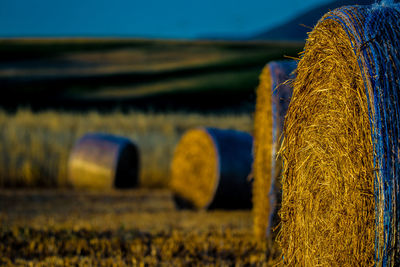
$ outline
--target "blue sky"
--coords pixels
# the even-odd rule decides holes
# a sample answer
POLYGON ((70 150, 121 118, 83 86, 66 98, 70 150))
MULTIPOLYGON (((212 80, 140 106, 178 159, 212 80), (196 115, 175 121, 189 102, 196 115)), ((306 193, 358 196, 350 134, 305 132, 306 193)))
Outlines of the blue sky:
POLYGON ((132 0, 0 0, 0 36, 6 37, 47 36, 102 36, 129 37, 178 38, 188 39, 206 36, 244 36, 254 34, 279 24, 315 6, 330 2, 332 0, 288 0, 284 1, 228 0, 146 0, 140 1, 132 0))

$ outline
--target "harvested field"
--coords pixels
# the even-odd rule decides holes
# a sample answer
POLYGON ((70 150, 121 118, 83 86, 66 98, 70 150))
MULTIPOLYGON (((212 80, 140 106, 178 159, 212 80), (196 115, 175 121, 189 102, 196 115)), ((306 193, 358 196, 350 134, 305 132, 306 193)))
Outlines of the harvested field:
POLYGON ((252 237, 252 221, 250 211, 225 211, 199 212, 175 210, 171 194, 167 191, 161 190, 150 191, 146 190, 111 191, 102 193, 61 190, 0 190, 0 240, 0 261, 2 265, 20 264, 24 265, 35 264, 58 266, 82 264, 110 266, 114 264, 119 266, 147 264, 149 267, 164 264, 176 266, 189 265, 223 265, 228 266, 237 265, 270 266, 278 253, 275 247, 270 248, 268 244, 255 242, 252 237))

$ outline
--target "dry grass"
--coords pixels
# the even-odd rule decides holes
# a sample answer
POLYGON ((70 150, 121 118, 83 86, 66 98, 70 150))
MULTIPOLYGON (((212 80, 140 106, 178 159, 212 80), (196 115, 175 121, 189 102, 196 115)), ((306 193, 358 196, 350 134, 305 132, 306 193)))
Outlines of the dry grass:
POLYGON ((67 162, 70 150, 78 138, 88 132, 102 132, 125 136, 137 142, 141 156, 141 168, 140 183, 144 186, 166 186, 169 182, 169 168, 174 148, 183 132, 194 127, 203 126, 231 128, 251 132, 252 124, 251 116, 247 114, 239 115, 207 115, 176 113, 172 114, 157 114, 137 112, 122 113, 118 111, 106 114, 101 114, 97 112, 79 113, 67 113, 51 111, 34 113, 29 110, 20 110, 13 115, 0 110, 0 186, 42 186, 63 187, 68 186, 67 177, 67 162))
POLYGON ((282 206, 280 213, 282 224, 279 240, 281 245, 285 263, 289 265, 314 266, 364 266, 373 265, 374 245, 374 227, 373 155, 365 89, 360 70, 348 36, 340 25, 332 20, 326 20, 319 23, 310 35, 297 70, 297 78, 294 84, 293 96, 285 122, 285 138, 281 151, 284 161, 284 166, 282 206))

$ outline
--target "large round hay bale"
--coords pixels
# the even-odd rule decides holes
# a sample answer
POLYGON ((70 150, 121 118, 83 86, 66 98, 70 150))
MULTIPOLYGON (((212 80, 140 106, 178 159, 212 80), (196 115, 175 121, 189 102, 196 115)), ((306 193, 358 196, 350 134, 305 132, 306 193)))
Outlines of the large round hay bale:
POLYGON ((279 149, 285 114, 286 114, 292 92, 292 88, 288 80, 293 78, 294 72, 296 65, 296 61, 279 61, 268 63, 263 69, 259 79, 259 85, 256 92, 257 96, 254 125, 254 155, 253 172, 254 176, 253 191, 253 206, 254 232, 257 238, 262 239, 273 236, 272 233, 279 220, 278 219, 277 212, 281 197, 281 191, 279 178, 281 174, 281 161, 276 158, 276 151, 279 149))
POLYGON ((180 207, 188 207, 198 209, 244 209, 251 208, 251 184, 247 178, 251 171, 252 157, 252 138, 249 134, 233 130, 226 130, 211 128, 199 128, 187 131, 183 136, 176 147, 171 167, 171 188, 175 196, 176 204, 180 207))
POLYGON ((284 262, 290 265, 315 266, 335 266, 400 265, 399 245, 400 193, 399 187, 400 169, 400 101, 400 13, 398 7, 383 4, 371 6, 353 6, 340 8, 324 16, 310 34, 298 66, 292 98, 285 122, 284 139, 281 150, 284 162, 282 205, 280 212, 282 226, 279 241, 282 249, 284 262))
POLYGON ((138 185, 139 167, 139 155, 137 146, 128 139, 123 137, 99 133, 94 133, 85 135, 77 141, 71 152, 68 164, 68 174, 69 182, 76 188, 104 189, 117 188, 132 188, 138 185))

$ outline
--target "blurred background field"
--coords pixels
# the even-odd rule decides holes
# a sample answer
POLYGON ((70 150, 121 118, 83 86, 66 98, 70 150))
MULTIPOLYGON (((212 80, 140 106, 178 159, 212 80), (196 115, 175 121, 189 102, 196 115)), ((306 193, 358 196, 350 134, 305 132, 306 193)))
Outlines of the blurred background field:
POLYGON ((206 111, 252 111, 254 99, 254 88, 257 84, 260 70, 266 62, 286 56, 296 56, 301 49, 303 43, 265 42, 189 41, 114 39, 31 39, 17 40, 9 39, 0 41, 0 83, 8 96, 0 100, 2 106, 12 110, 15 106, 28 105, 33 109, 64 109, 87 110, 93 109, 106 111, 117 107, 125 110, 133 107, 137 109, 165 111, 177 110, 206 111))
POLYGON ((0 192, 0 239, 5 241, 0 244, 0 264, 5 265, 99 265, 188 265, 199 264, 242 265, 246 264, 259 265, 276 260, 278 249, 271 244, 255 242, 252 237, 251 211, 217 211, 209 212, 179 211, 175 207, 171 193, 167 190, 170 178, 170 166, 175 146, 184 132, 195 127, 218 127, 253 133, 254 89, 258 82, 259 72, 267 61, 281 58, 285 55, 295 56, 301 50, 301 43, 258 42, 180 41, 73 39, 36 39, 10 40, 0 41, 0 84, 5 93, 0 100, 0 192), (140 152, 140 187, 149 189, 93 191, 74 190, 68 180, 67 166, 71 148, 80 137, 89 132, 100 132, 119 135, 129 138, 137 144, 140 152))
POLYGON ((167 190, 170 178, 170 166, 175 146, 184 132, 195 127, 219 127, 252 133, 255 95, 259 72, 268 60, 281 59, 284 55, 296 56, 301 48, 301 43, 268 42, 229 42, 209 41, 205 42, 133 40, 44 39, 0 40, 0 84, 6 94, 0 100, 0 194, 0 239, 6 241, 0 245, 0 264, 43 265, 124 265, 147 264, 151 266, 162 264, 171 265, 215 264, 226 265, 259 265, 275 262, 279 251, 274 245, 255 241, 252 236, 252 220, 250 211, 215 211, 209 212, 179 211, 175 207, 171 193, 167 190), (80 137, 89 132, 100 132, 119 135, 129 138, 138 145, 140 153, 140 185, 143 189, 118 191, 88 192, 73 189, 68 180, 67 166, 71 148, 80 137))
POLYGON ((169 167, 174 148, 182 133, 190 128, 203 126, 235 129, 251 133, 255 98, 254 89, 258 82, 258 75, 266 61, 295 55, 301 50, 301 43, 248 42, 127 40, 60 39, 26 39, 22 40, 4 40, 0 42, 0 82, 7 94, 0 101, 3 109, 0 113, 0 186, 13 187, 27 186, 32 187, 68 187, 67 176, 67 162, 70 150, 77 139, 87 132, 102 132, 120 135, 130 138, 139 145, 141 156, 141 185, 148 187, 162 187, 167 185, 169 180, 169 167))
POLYGON ((204 115, 196 113, 156 113, 137 111, 126 112, 116 111, 103 114, 95 111, 87 112, 71 112, 49 111, 33 112, 28 109, 20 109, 15 113, 0 112, 0 186, 5 187, 69 187, 67 179, 67 163, 70 151, 77 139, 87 132, 103 132, 121 135, 132 139, 138 144, 141 155, 140 172, 140 185, 147 187, 164 187, 168 185, 169 179, 170 164, 174 148, 183 132, 191 128, 203 126, 230 128, 248 132, 252 132, 252 119, 250 114, 204 115))

